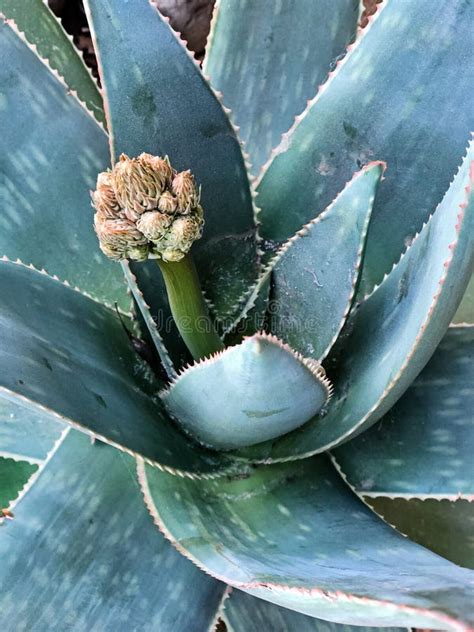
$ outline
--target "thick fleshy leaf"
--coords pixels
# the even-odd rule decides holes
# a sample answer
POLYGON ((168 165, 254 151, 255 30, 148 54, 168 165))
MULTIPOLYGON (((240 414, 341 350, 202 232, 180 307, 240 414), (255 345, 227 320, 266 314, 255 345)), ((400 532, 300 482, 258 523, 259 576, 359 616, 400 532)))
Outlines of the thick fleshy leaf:
POLYGON ((13 459, 0 456, 0 520, 2 516, 1 510, 6 509, 11 502, 15 500, 32 475, 37 469, 38 465, 23 461, 18 461, 13 459))
POLYGON ((359 436, 334 451, 334 457, 353 488, 360 494, 374 496, 382 495, 410 497, 414 496, 456 499, 460 497, 474 500, 474 470, 472 463, 474 448, 474 327, 451 327, 428 364, 405 394, 380 422, 359 436))
POLYGON ((217 577, 256 596, 325 620, 356 625, 421 627, 467 631, 473 618, 472 607, 474 573, 460 568, 406 539, 381 521, 355 497, 323 455, 297 462, 257 467, 246 477, 226 477, 211 481, 193 481, 172 476, 140 463, 139 474, 149 508, 158 524, 181 552, 217 577))
POLYGON ((211 475, 225 466, 226 460, 198 448, 185 438, 168 418, 160 401, 151 398, 142 389, 149 391, 152 385, 143 384, 139 373, 140 361, 129 341, 115 312, 49 277, 20 265, 2 261, 0 265, 0 320, 2 327, 0 338, 0 396, 65 421, 126 451, 137 453, 160 466, 193 474, 211 475))
POLYGON ((70 38, 63 29, 61 23, 52 12, 44 0, 0 0, 0 12, 8 19, 12 19, 29 42, 36 47, 42 58, 47 60, 50 67, 59 72, 70 89, 76 91, 83 102, 100 122, 105 122, 101 96, 96 83, 70 38))
POLYGON ((418 498, 414 497, 410 498, 396 496, 390 497, 381 495, 377 497, 369 497, 365 499, 375 512, 400 532, 407 536, 412 540, 430 549, 436 553, 457 564, 466 568, 474 569, 474 502, 463 499, 453 500, 432 497, 418 498))
POLYGON ((33 411, 12 401, 0 399, 0 456, 37 463, 43 461, 62 432, 62 424, 52 419, 49 415, 33 411))
POLYGON ((120 268, 101 254, 93 228, 89 192, 94 186, 97 173, 105 168, 108 162, 106 133, 69 91, 68 87, 43 63, 16 30, 13 24, 0 20, 0 56, 9 62, 0 65, 0 136, 2 140, 2 150, 0 158, 0 254, 13 259, 19 258, 39 268, 43 268, 98 298, 111 303, 117 301, 126 309, 130 303, 120 268))
POLYGON ((457 311, 453 319, 453 323, 458 324, 465 323, 470 324, 474 324, 474 275, 473 275, 466 289, 465 293, 457 311))
POLYGON ((337 338, 349 312, 356 289, 369 222, 376 190, 385 166, 380 163, 374 163, 359 173, 344 189, 329 208, 306 226, 287 242, 272 269, 272 292, 271 329, 273 333, 304 355, 320 361, 324 359, 337 338))
POLYGON ((364 267, 365 291, 380 281, 441 199, 458 164, 468 136, 474 126, 474 111, 470 96, 474 78, 474 66, 471 62, 474 4, 441 0, 434 11, 432 0, 417 0, 413 2, 385 2, 369 26, 312 102, 309 108, 278 147, 260 182, 257 202, 261 210, 261 234, 265 240, 282 242, 313 217, 315 205, 321 210, 327 206, 351 175, 371 159, 387 161, 388 169, 377 199, 368 238, 368 247, 364 267))
POLYGON ((238 345, 227 349, 186 369, 161 396, 167 409, 185 430, 204 444, 215 448, 228 449, 251 445, 277 437, 300 426, 319 412, 330 396, 332 388, 319 364, 306 361, 289 347, 274 337, 263 334, 257 334, 238 345))
POLYGON ((252 165, 258 170, 298 114, 304 110, 307 100, 313 97, 317 86, 325 80, 333 61, 344 52, 350 41, 354 39, 359 15, 359 2, 355 0, 334 0, 330 2, 315 2, 259 0, 255 3, 244 0, 221 0, 217 5, 203 69, 209 76, 214 87, 223 92, 225 102, 232 110, 249 153, 252 165))
POLYGON ((102 444, 91 445, 87 438, 71 430, 40 472, 33 486, 13 508, 14 519, 5 523, 0 530, 0 586, 0 625, 1 629, 40 630, 62 627, 74 630, 143 629, 208 631, 225 587, 199 571, 172 548, 157 531, 146 511, 134 476, 132 459, 102 444))
POLYGON ((348 632, 403 632, 407 628, 378 628, 374 627, 364 628, 357 626, 346 626, 328 622, 301 614, 254 597, 239 590, 233 590, 224 604, 223 619, 232 632, 348 632))
POLYGON ((308 423, 297 431, 270 444, 263 444, 244 453, 252 458, 282 459, 302 457, 329 449, 370 427, 386 413, 413 381, 435 350, 446 330, 462 297, 470 276, 474 255, 474 197, 471 186, 474 176, 473 148, 470 144, 466 158, 439 207, 398 264, 379 286, 350 317, 339 346, 340 362, 331 377, 335 387, 335 394, 326 415, 308 423))
MULTIPOLYGON (((203 237, 193 248, 205 292, 215 307, 216 314, 222 318, 232 315, 236 304, 258 273, 252 196, 240 145, 222 106, 201 74, 200 69, 166 22, 148 0, 135 0, 129 3, 106 0, 87 0, 86 5, 99 59, 113 158, 123 152, 131 156, 146 152, 159 155, 167 154, 176 170, 191 169, 202 191, 201 200, 205 212, 206 224, 203 237)), ((133 270, 140 284, 140 266, 134 266, 133 270)), ((152 262, 151 276, 160 274, 152 262)))
POLYGON ((428 364, 405 394, 381 421, 363 434, 334 451, 333 457, 342 474, 354 491, 373 507, 375 511, 400 531, 421 544, 463 566, 474 567, 474 541, 471 534, 474 520, 474 472, 471 459, 474 452, 474 344, 474 327, 451 327, 428 364))

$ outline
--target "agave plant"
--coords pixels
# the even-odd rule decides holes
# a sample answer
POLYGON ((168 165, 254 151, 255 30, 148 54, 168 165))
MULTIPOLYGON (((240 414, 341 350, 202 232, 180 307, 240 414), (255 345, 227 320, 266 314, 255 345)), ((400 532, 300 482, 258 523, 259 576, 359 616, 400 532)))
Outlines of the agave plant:
POLYGON ((232 630, 340 630, 340 625, 469 630, 472 623, 473 547, 472 288, 465 294, 473 263, 473 149, 469 142, 474 115, 469 97, 474 71, 470 55, 474 5, 463 0, 409 1, 385 0, 362 31, 358 1, 222 0, 217 6, 202 70, 149 0, 87 0, 86 7, 100 69, 100 92, 65 33, 42 0, 0 0, 0 107, 2 180, 0 290, 0 459, 2 512, 0 620, 5 630, 92 629, 209 630, 221 616, 232 630))

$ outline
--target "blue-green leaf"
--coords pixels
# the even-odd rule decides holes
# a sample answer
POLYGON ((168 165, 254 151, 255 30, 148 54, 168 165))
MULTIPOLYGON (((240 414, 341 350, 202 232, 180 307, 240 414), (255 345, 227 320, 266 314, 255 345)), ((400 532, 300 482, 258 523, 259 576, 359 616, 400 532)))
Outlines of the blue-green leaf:
POLYGON ((43 461, 61 434, 62 425, 47 414, 35 412, 15 402, 0 398, 0 456, 9 457, 34 463, 43 461))
POLYGON ((474 327, 451 327, 428 364, 404 395, 380 422, 359 436, 334 451, 334 456, 351 485, 359 494, 399 496, 431 496, 455 499, 459 497, 474 499, 474 469, 471 464, 474 446, 474 327))
POLYGON ((234 589, 226 600, 224 606, 223 619, 233 632, 361 632, 404 632, 405 628, 378 628, 374 627, 364 628, 357 626, 345 626, 306 616, 288 609, 254 597, 239 590, 234 589))
POLYGON ((335 394, 326 415, 311 421, 297 431, 270 444, 263 444, 244 453, 252 458, 275 459, 299 458, 329 449, 370 427, 386 413, 408 387, 432 355, 443 336, 461 299, 470 276, 474 257, 474 197, 472 189, 474 178, 474 148, 470 145, 465 159, 438 209, 397 265, 370 297, 365 300, 350 318, 339 344, 340 362, 336 368, 332 367, 330 376, 335 386, 335 394))
POLYGON ((283 248, 272 270, 272 290, 271 329, 273 333, 304 355, 320 361, 324 359, 340 333, 350 309, 356 289, 375 193, 385 166, 380 163, 373 163, 357 175, 338 196, 332 205, 295 235, 283 248))
POLYGON ((460 568, 402 537, 365 507, 343 482, 325 456, 295 462, 257 467, 246 477, 226 477, 211 481, 193 481, 172 476, 140 463, 139 473, 147 502, 156 522, 175 542, 180 551, 218 578, 263 599, 323 619, 353 625, 420 627, 467 632, 474 621, 472 609, 474 573, 460 568))
MULTIPOLYGON (((131 2, 117 2, 113 0, 87 0, 86 6, 99 60, 113 159, 123 152, 131 156, 146 152, 158 155, 167 155, 177 170, 191 169, 202 192, 201 198, 206 221, 203 237, 193 249, 204 290, 214 306, 216 314, 221 318, 232 316, 242 295, 255 279, 258 271, 252 197, 240 145, 224 110, 202 75, 199 68, 166 22, 148 0, 135 0, 131 2)), ((134 266, 133 270, 140 284, 140 266, 134 266)), ((152 276, 160 275, 153 264, 152 276)))
POLYGON ((402 398, 379 423, 352 441, 334 451, 333 457, 350 486, 393 526, 419 543, 463 566, 474 568, 474 542, 472 536, 474 521, 474 472, 471 458, 474 453, 474 389, 474 327, 451 327, 428 364, 402 398))
POLYGON ((258 334, 245 340, 240 344, 187 368, 162 395, 166 408, 184 429, 204 444, 215 448, 228 449, 251 445, 277 437, 298 427, 319 412, 330 395, 332 388, 318 363, 305 361, 301 356, 272 336, 258 334))
POLYGON ((359 12, 359 0, 333 0, 329 2, 302 2, 298 0, 261 0, 250 2, 246 0, 220 0, 217 6, 204 62, 204 72, 209 75, 214 87, 223 92, 225 102, 232 110, 249 153, 252 165, 257 171, 298 114, 305 108, 307 100, 313 97, 317 86, 325 80, 334 60, 342 54, 355 35, 359 12))
POLYGON ((188 630, 206 632, 210 629, 224 586, 199 571, 172 548, 159 533, 146 512, 134 474, 134 463, 130 457, 101 444, 91 445, 88 438, 71 430, 37 475, 35 484, 13 509, 15 519, 5 522, 0 531, 0 586, 0 627, 5 630, 44 630, 58 627, 73 630, 188 630))
POLYGON ((0 324, 0 397, 4 397, 69 423, 126 451, 139 454, 155 464, 192 475, 212 475, 230 465, 226 459, 196 447, 179 431, 167 416, 160 401, 143 392, 153 392, 154 382, 145 382, 140 375, 141 361, 134 351, 115 312, 53 279, 21 265, 0 261, 0 324))
POLYGON ((52 12, 44 0, 0 0, 0 12, 8 19, 12 19, 24 34, 29 43, 35 46, 40 56, 48 61, 49 66, 58 72, 71 90, 77 91, 80 98, 88 108, 101 123, 105 122, 101 96, 96 83, 81 56, 64 30, 60 22, 52 12))
POLYGON ((0 158, 0 254, 13 259, 19 258, 39 268, 43 268, 100 299, 112 303, 116 301, 126 309, 129 304, 125 283, 120 268, 100 253, 92 225, 93 213, 90 205, 89 190, 94 187, 97 173, 108 165, 106 133, 69 90, 37 56, 11 24, 0 19, 0 56, 9 62, 0 65, 0 136, 3 140, 0 158))
POLYGON ((471 62, 474 6, 471 2, 440 0, 433 11, 433 0, 417 0, 413 2, 386 2, 332 76, 319 92, 300 121, 282 141, 260 182, 257 202, 261 210, 261 233, 265 240, 282 242, 313 217, 315 204, 321 209, 325 208, 354 172, 373 158, 387 161, 388 169, 375 205, 364 269, 365 292, 378 283, 440 201, 458 164, 469 134, 474 129, 474 110, 470 96, 474 79, 474 66, 471 62))

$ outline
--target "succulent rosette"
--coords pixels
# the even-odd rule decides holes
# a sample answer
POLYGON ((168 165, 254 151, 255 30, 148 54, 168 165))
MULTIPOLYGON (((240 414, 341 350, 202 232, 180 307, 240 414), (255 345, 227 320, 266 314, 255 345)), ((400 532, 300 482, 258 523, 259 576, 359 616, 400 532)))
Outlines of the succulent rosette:
POLYGON ((437 629, 466 632, 474 625, 473 466, 473 246, 474 112, 468 96, 474 77, 471 55, 474 5, 461 0, 440 2, 384 0, 362 30, 357 0, 327 2, 222 0, 217 5, 202 69, 149 0, 86 0, 85 6, 99 64, 101 90, 43 0, 0 0, 0 95, 2 203, 0 211, 0 509, 0 620, 5 630, 211 630, 218 624, 236 632, 258 630, 437 629))

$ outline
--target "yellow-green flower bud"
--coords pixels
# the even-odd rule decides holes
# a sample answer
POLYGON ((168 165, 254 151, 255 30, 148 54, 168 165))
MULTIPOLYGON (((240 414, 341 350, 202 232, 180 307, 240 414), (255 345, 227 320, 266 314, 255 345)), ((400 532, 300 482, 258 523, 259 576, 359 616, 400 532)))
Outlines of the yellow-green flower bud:
POLYGON ((92 194, 93 205, 96 209, 95 228, 102 250, 106 256, 118 260, 128 258, 141 261, 149 257, 161 258, 166 261, 180 261, 191 248, 193 242, 201 237, 204 222, 202 208, 199 204, 199 194, 190 171, 178 173, 173 170, 167 157, 163 158, 144 153, 134 159, 123 154, 112 170, 99 174, 96 189, 92 194))

